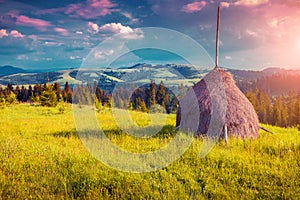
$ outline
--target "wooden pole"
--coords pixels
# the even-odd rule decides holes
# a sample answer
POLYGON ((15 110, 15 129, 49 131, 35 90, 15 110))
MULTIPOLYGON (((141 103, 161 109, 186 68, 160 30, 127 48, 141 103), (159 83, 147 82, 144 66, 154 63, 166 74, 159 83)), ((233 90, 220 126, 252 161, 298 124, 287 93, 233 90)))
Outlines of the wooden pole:
POLYGON ((217 22, 216 38, 216 45, 215 60, 215 69, 218 69, 219 66, 218 66, 219 46, 219 37, 220 21, 220 6, 218 6, 217 22))
POLYGON ((224 136, 227 147, 228 145, 228 133, 227 126, 225 123, 224 128, 224 136))

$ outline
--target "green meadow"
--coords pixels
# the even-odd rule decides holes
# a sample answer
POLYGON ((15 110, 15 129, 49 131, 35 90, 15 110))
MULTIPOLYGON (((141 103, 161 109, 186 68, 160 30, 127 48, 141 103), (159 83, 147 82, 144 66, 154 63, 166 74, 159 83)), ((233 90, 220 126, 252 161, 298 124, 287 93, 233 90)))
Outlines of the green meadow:
MULTIPOLYGON (((7 199, 300 199, 300 132, 295 128, 286 129, 265 125, 262 125, 275 133, 273 135, 262 131, 259 132, 259 138, 255 140, 243 140, 230 138, 228 147, 223 141, 218 143, 206 157, 200 159, 199 154, 203 139, 195 139, 189 149, 177 160, 165 168, 156 171, 144 173, 131 173, 114 170, 100 162, 89 153, 77 135, 71 106, 67 105, 66 109, 63 113, 57 108, 49 108, 26 104, 10 105, 0 110, 0 199, 7 199)), ((167 115, 165 127, 158 135, 147 139, 135 138, 124 133, 117 126, 109 109, 105 109, 96 113, 99 123, 112 142, 125 149, 134 152, 144 152, 156 150, 170 142, 175 133, 169 134, 175 127, 175 114, 167 115)), ((139 125, 144 126, 148 124, 151 118, 145 113, 131 111, 131 117, 139 125)))

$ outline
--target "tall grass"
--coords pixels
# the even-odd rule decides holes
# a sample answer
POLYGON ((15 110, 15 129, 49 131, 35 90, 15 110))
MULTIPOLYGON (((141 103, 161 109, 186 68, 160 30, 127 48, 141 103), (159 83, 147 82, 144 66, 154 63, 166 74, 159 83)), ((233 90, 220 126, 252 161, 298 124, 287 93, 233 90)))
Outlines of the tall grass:
MULTIPOLYGON (((91 156, 77 136, 71 107, 66 107, 65 113, 61 113, 57 108, 49 108, 26 105, 16 105, 0 110, 0 198, 6 199, 130 199, 251 199, 300 199, 300 133, 294 128, 284 129, 276 127, 267 126, 275 135, 260 131, 258 140, 243 140, 229 139, 229 147, 220 141, 204 159, 199 159, 199 153, 202 143, 202 139, 195 139, 192 145, 184 155, 169 166, 157 171, 140 174, 127 173, 114 170, 106 166, 91 156)), ((167 135, 174 127, 175 115, 170 115, 167 120, 167 125, 159 136, 146 139, 138 139, 127 135, 119 129, 108 110, 105 110, 97 114, 99 122, 111 140, 120 147, 135 152, 144 152, 157 149, 166 144, 173 138, 167 135)), ((131 115, 136 122, 141 125, 147 125, 149 118, 145 113, 132 112, 131 115)))

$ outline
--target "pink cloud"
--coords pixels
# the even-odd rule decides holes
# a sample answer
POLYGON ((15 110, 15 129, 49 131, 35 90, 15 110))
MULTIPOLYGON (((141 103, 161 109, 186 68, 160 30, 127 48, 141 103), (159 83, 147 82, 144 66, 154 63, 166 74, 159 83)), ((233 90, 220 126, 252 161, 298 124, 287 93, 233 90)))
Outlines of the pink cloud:
POLYGON ((39 10, 35 12, 34 13, 34 14, 39 15, 51 14, 59 12, 62 12, 66 9, 62 8, 52 8, 50 9, 39 10))
POLYGON ((227 8, 230 7, 230 3, 228 2, 220 2, 220 6, 223 8, 227 8))
POLYGON ((1 29, 0 32, 0 39, 3 37, 8 36, 7 30, 3 29, 1 29))
POLYGON ((25 36, 16 30, 12 30, 10 33, 10 36, 17 38, 22 38, 25 36))
POLYGON ((203 9, 207 4, 207 2, 205 1, 195 1, 197 2, 190 3, 183 6, 181 10, 182 12, 191 13, 197 12, 203 9))
POLYGON ((108 0, 87 0, 87 2, 85 3, 71 4, 68 6, 67 7, 64 12, 66 14, 70 14, 71 16, 80 17, 87 19, 90 19, 95 18, 100 16, 104 16, 110 14, 114 11, 116 11, 116 9, 112 9, 118 5, 112 3, 108 0))
POLYGON ((51 26, 51 23, 47 21, 39 19, 34 18, 30 18, 26 16, 22 15, 16 17, 16 25, 29 26, 31 26, 41 30, 45 30, 47 28, 45 27, 51 26))
POLYGON ((57 27, 53 29, 55 30, 53 31, 57 31, 55 32, 62 34, 60 35, 67 36, 69 34, 67 29, 57 27))
POLYGON ((268 3, 270 1, 268 0, 239 0, 235 2, 234 5, 249 6, 256 6, 262 4, 268 3))

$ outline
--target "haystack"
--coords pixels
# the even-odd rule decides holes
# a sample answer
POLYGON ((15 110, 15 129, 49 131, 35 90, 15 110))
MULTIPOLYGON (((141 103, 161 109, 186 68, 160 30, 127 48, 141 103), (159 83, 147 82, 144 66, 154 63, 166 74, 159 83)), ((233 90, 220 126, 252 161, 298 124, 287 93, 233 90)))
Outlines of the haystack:
MULTIPOLYGON (((204 78, 194 85, 180 101, 180 105, 178 111, 177 111, 176 126, 180 125, 182 129, 193 131, 195 135, 199 136, 202 135, 206 135, 210 131, 219 131, 218 127, 222 126, 227 128, 228 134, 229 137, 251 138, 257 138, 258 136, 259 124, 258 117, 252 105, 243 93, 239 90, 230 74, 219 68, 216 68, 208 73, 204 78), (190 127, 196 125, 196 128, 190 127), (198 109, 198 115, 194 115, 196 114, 198 109), (222 96, 222 91, 224 95, 222 96)), ((215 133, 216 137, 220 135, 224 137, 224 129, 221 133, 215 133)))

